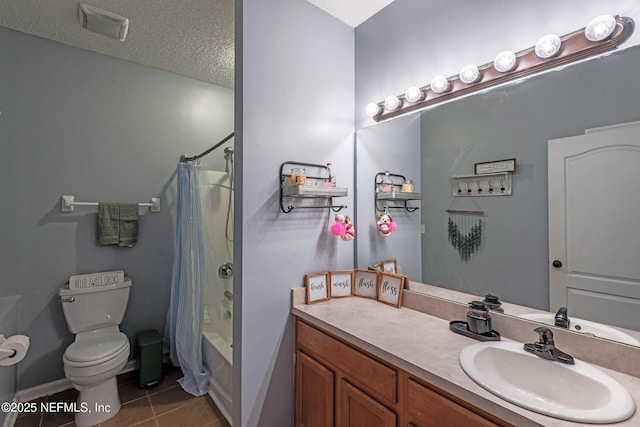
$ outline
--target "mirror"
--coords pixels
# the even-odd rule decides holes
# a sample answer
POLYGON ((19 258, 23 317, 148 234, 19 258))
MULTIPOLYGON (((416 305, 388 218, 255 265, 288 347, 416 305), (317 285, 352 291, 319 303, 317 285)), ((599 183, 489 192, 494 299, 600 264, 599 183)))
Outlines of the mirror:
MULTIPOLYGON (((583 134, 588 129, 640 120, 640 84, 632 73, 640 66, 640 47, 636 47, 454 101, 431 109, 359 130, 357 134, 356 153, 358 188, 371 193, 372 171, 386 170, 411 176, 424 197, 418 214, 403 213, 396 218, 398 229, 411 229, 408 236, 397 235, 384 240, 371 233, 357 247, 358 267, 381 259, 396 258, 411 280, 478 296, 490 293, 499 296, 502 301, 537 310, 556 312, 560 305, 549 301, 549 267, 547 193, 547 140, 583 134), (502 197, 454 197, 450 177, 454 175, 474 174, 474 163, 517 158, 516 170, 513 176, 513 195, 502 197), (448 210, 484 210, 482 245, 467 261, 462 260, 447 238, 448 210), (419 260, 413 264, 417 251, 419 260)), ((357 224, 361 228, 374 221, 371 204, 362 203, 359 195, 357 224)), ((596 311, 590 320, 607 324, 607 314, 596 311)), ((462 215, 452 219, 468 226, 475 220, 462 215)), ((639 330, 637 318, 618 326, 639 330)))

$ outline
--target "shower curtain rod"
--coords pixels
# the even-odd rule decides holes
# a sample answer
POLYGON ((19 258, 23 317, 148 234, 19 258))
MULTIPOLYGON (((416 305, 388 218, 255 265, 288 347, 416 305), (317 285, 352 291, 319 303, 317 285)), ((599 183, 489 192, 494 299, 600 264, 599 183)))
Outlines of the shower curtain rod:
POLYGON ((180 158, 180 162, 185 162, 197 160, 204 156, 208 154, 226 142, 233 137, 234 137, 234 132, 232 132, 232 133, 216 144, 212 147, 205 151, 197 155, 191 157, 187 157, 183 154, 180 158))

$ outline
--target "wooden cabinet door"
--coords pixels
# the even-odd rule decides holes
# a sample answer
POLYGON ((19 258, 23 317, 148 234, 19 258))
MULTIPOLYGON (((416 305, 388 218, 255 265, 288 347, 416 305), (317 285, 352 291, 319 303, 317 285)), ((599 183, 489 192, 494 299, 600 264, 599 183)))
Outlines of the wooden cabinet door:
POLYGON ((496 427, 499 425, 473 412, 440 394, 410 379, 407 382, 407 422, 411 425, 422 427, 496 427))
POLYGON ((295 408, 295 423, 296 427, 332 427, 334 424, 334 374, 324 366, 302 352, 298 351, 296 355, 295 408))
POLYGON ((396 427, 396 414, 343 379, 340 385, 340 393, 341 399, 339 412, 337 416, 339 427, 396 427))

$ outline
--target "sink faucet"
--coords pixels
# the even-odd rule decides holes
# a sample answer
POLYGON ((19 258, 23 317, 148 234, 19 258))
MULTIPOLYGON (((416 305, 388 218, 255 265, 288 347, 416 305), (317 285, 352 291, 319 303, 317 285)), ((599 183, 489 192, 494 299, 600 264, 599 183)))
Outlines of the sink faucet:
POLYGON ((545 327, 539 327, 533 330, 539 334, 539 340, 534 343, 528 343, 524 344, 524 350, 542 358, 566 364, 575 364, 573 357, 568 354, 563 352, 555 347, 553 335, 552 331, 545 327))
POLYGON ((567 307, 562 307, 556 312, 555 316, 554 321, 555 326, 569 329, 570 321, 567 312, 567 307))

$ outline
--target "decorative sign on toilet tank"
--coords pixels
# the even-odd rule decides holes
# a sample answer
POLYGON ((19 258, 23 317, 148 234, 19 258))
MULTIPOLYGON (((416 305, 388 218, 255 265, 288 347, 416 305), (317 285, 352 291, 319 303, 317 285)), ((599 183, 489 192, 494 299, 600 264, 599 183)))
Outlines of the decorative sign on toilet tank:
POLYGON ((117 270, 115 271, 99 272, 86 274, 74 275, 69 278, 69 289, 79 289, 92 288, 98 286, 105 286, 118 284, 124 282, 124 270, 117 270))

